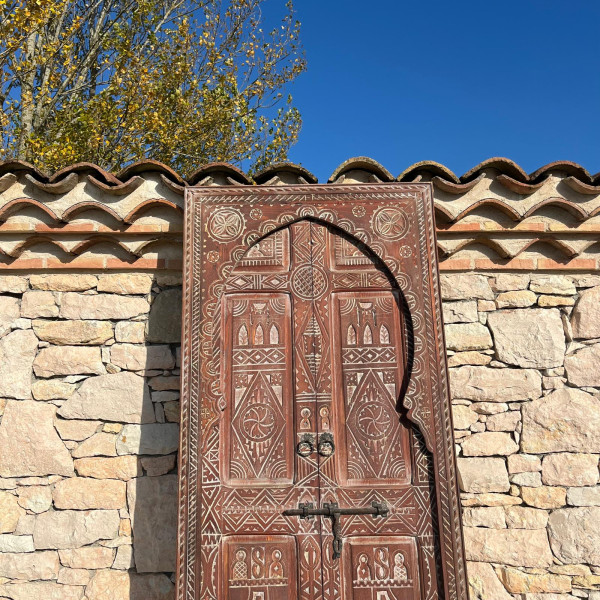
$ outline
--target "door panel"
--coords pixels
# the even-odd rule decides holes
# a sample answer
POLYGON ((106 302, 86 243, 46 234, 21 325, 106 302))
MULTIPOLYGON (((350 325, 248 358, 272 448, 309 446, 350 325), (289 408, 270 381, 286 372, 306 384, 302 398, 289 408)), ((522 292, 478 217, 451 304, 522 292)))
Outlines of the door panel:
POLYGON ((337 453, 337 482, 343 487, 386 487, 409 484, 410 480, 410 465, 409 430, 400 422, 396 407, 404 373, 403 339, 397 299, 392 292, 353 291, 334 293, 332 329, 334 333, 333 346, 334 385, 333 389, 334 405, 333 419, 336 425, 337 453))
POLYGON ((223 355, 222 383, 226 403, 223 422, 224 426, 222 442, 222 476, 225 483, 231 486, 291 485, 294 475, 294 428, 292 386, 292 354, 288 351, 291 340, 291 304, 289 295, 284 293, 226 294, 223 304, 223 321, 225 325, 225 341, 223 355))
POLYGON ((223 539, 223 570, 225 574, 224 597, 231 600, 287 600, 298 597, 298 591, 296 574, 297 564, 296 539, 292 536, 265 537, 261 536, 231 536, 223 539))
POLYGON ((344 599, 349 600, 420 600, 420 577, 416 542, 414 538, 406 537, 387 538, 383 537, 351 537, 346 539, 346 546, 342 560, 342 578, 344 582, 344 599))

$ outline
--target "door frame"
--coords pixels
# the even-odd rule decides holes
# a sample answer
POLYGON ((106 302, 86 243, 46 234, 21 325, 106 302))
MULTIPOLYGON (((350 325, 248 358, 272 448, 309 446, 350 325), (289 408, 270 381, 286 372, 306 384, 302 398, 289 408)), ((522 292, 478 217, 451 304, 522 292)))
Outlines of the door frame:
MULTIPOLYGON (((227 278, 237 262, 256 241, 291 222, 309 218, 335 226, 364 243, 387 267, 407 301, 412 319, 415 347, 425 349, 413 370, 404 403, 408 418, 417 425, 433 458, 441 564, 445 600, 467 600, 466 579, 460 509, 438 271, 432 189, 431 183, 379 183, 277 186, 240 186, 185 189, 180 448, 179 463, 179 510, 176 600, 200 600, 215 574, 203 573, 201 567, 202 552, 212 554, 215 548, 200 548, 200 533, 217 543, 219 534, 211 529, 211 507, 201 507, 203 455, 218 452, 219 436, 217 424, 222 404, 218 386, 209 386, 209 380, 216 381, 220 356, 219 318, 213 331, 213 319, 227 278), (218 249, 206 249, 209 237, 218 249), (389 227, 390 215, 394 223, 389 227)), ((205 481, 210 481, 211 473, 205 473, 205 481)))

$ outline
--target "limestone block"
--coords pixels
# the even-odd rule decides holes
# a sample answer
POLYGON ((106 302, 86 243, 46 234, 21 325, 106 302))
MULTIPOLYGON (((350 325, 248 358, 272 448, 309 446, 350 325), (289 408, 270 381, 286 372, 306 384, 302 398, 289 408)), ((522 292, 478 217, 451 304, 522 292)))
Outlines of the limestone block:
POLYGON ((115 331, 115 338, 117 342, 134 343, 145 343, 145 323, 133 321, 121 321, 116 324, 115 331))
POLYGON ((117 442, 117 451, 118 455, 133 454, 139 455, 142 454, 169 454, 178 449, 179 443, 179 428, 177 424, 172 423, 158 424, 138 425, 126 425, 119 436, 117 442))
POLYGON ((579 300, 575 306, 571 316, 571 324, 574 337, 586 339, 600 338, 600 286, 583 291, 581 294, 579 300))
POLYGON ((175 468, 176 464, 176 455, 169 455, 167 456, 161 456, 141 457, 141 463, 142 467, 148 476, 157 476, 166 474, 175 468))
POLYGON ((61 511, 48 512, 38 515, 34 529, 33 537, 36 549, 62 549, 77 548, 91 544, 99 540, 116 538, 118 532, 120 520, 118 510, 94 510, 90 511, 65 510, 61 511))
POLYGON ((596 486, 594 487, 572 487, 567 490, 567 504, 574 506, 600 506, 600 486, 596 486))
POLYGON ((144 477, 133 479, 127 483, 127 497, 129 509, 132 517, 133 534, 135 541, 134 552, 136 568, 139 573, 152 572, 169 572, 175 570, 177 515, 177 505, 178 479, 176 475, 166 475, 158 477, 144 477))
POLYGON ((133 556, 133 546, 120 546, 117 550, 117 554, 114 562, 112 566, 113 569, 123 570, 127 570, 135 567, 135 564, 133 556))
POLYGON ((150 383, 150 387, 154 390, 180 390, 180 376, 158 376, 152 378, 149 383, 150 383))
POLYGON ((107 321, 80 320, 60 321, 34 320, 32 323, 33 329, 39 339, 45 341, 58 345, 102 345, 113 336, 113 332, 112 325, 107 321))
POLYGON ((449 350, 460 351, 467 351, 487 349, 492 348, 493 344, 489 330, 483 325, 479 323, 458 323, 445 326, 446 345, 449 350))
POLYGON ((19 300, 16 298, 8 296, 0 296, 0 336, 2 336, 10 331, 12 324, 19 319, 20 313, 19 300))
POLYGON ((75 346, 51 346, 41 349, 34 361, 33 366, 35 374, 39 377, 51 377, 59 375, 100 374, 106 372, 102 362, 100 348, 95 347, 75 346))
POLYGON ((75 569, 101 569, 108 568, 112 565, 115 555, 115 550, 111 548, 99 546, 91 546, 75 549, 65 549, 59 550, 59 555, 61 564, 67 567, 75 569))
POLYGON ((483 275, 471 274, 442 274, 440 278, 442 298, 446 300, 483 299, 492 300, 494 296, 487 277, 483 275))
POLYGON ((566 503, 566 490, 561 487, 541 486, 539 487, 522 487, 521 492, 523 500, 527 505, 542 509, 551 509, 563 507, 566 503))
POLYGON ((572 279, 566 276, 560 275, 541 275, 535 274, 531 276, 530 289, 535 292, 543 294, 564 295, 572 295, 576 293, 576 289, 572 279))
POLYGON ((562 366, 566 347, 561 317, 558 309, 516 309, 489 313, 488 322, 492 332, 497 355, 500 361, 525 368, 550 368, 562 366))
POLYGON ((56 484, 52 495, 55 507, 59 509, 87 510, 92 509, 120 509, 126 506, 126 483, 118 480, 102 480, 91 478, 74 477, 60 481, 56 484))
POLYGON ((11 402, 7 404, 0 428, 0 477, 15 477, 40 476, 53 474, 69 476, 73 474, 73 462, 67 449, 58 436, 53 424, 56 407, 33 401, 11 402))
MULTIPOLYGON (((19 519, 25 512, 19 505, 17 497, 9 492, 4 491, 0 491, 0 534, 9 533, 13 533, 17 526, 19 519)), ((2 572, 0 569, 0 575, 2 572)))
POLYGON ((151 275, 143 273, 113 273, 100 275, 98 282, 97 289, 100 292, 106 292, 124 295, 135 294, 148 294, 151 290, 153 279, 151 275))
POLYGON ((573 306, 575 303, 575 299, 571 297, 565 296, 557 296, 543 295, 538 297, 538 305, 542 307, 550 307, 569 306, 573 306))
POLYGON ((57 578, 59 569, 59 560, 57 551, 48 551, 44 552, 28 553, 22 554, 6 553, 0 554, 0 573, 3 577, 28 581, 37 580, 49 580, 57 578))
POLYGON ((125 297, 113 294, 102 294, 92 295, 73 293, 65 293, 62 298, 60 313, 61 317, 67 319, 117 320, 128 319, 148 313, 150 307, 146 299, 138 297, 125 297))
POLYGON ((10 293, 19 294, 25 292, 28 288, 28 283, 25 277, 10 275, 0 275, 0 293, 10 293))
POLYGON ((66 292, 71 291, 85 291, 96 287, 97 281, 97 277, 90 274, 51 274, 45 275, 39 274, 30 276, 31 288, 40 290, 66 292))
POLYGON ((500 507, 468 507, 463 510, 462 517, 462 524, 466 527, 485 527, 499 529, 506 528, 505 511, 504 507, 498 506, 500 507))
POLYGON ((589 453, 593 452, 600 453, 600 400, 583 391, 572 388, 562 388, 555 391, 542 399, 523 405, 523 425, 521 441, 523 453, 580 452, 589 453))
POLYGON ((540 487, 542 484, 541 474, 538 472, 527 472, 523 473, 520 473, 510 476, 510 482, 516 485, 528 487, 540 487))
POLYGON ((20 535, 0 534, 0 553, 15 553, 34 552, 34 544, 32 535, 20 535))
POLYGON ((101 423, 100 421, 71 420, 67 419, 56 418, 54 424, 60 436, 63 440, 82 441, 92 436, 98 429, 101 423))
POLYGON ((509 434, 501 432, 483 432, 472 435, 463 442, 462 447, 464 456, 482 456, 509 455, 517 452, 519 448, 509 434))
POLYGON ((465 527, 464 531, 466 558, 472 561, 498 563, 511 566, 519 566, 540 568, 550 566, 553 561, 546 530, 503 529, 493 529, 465 527))
POLYGON ((551 546, 554 553, 561 562, 569 564, 585 563, 598 566, 600 562, 600 529, 590 524, 596 524, 600 522, 600 507, 580 507, 554 510, 550 515, 548 525, 548 532, 551 546))
POLYGON ((515 454, 508 457, 508 469, 510 474, 516 473, 542 471, 542 465, 541 458, 535 455, 515 454))
POLYGON ((174 358, 169 346, 165 345, 156 345, 146 346, 120 343, 116 343, 111 348, 111 362, 120 368, 133 371, 159 369, 170 369, 174 367, 174 358))
POLYGON ((168 422, 179 423, 180 421, 180 405, 179 401, 174 401, 172 402, 168 402, 163 405, 165 417, 168 422))
POLYGON ((475 300, 465 300, 467 301, 449 302, 443 302, 443 315, 444 323, 448 324, 453 323, 473 323, 478 321, 477 304, 475 300))
POLYGON ((576 486, 590 486, 598 483, 599 475, 599 459, 598 455, 588 454, 579 454, 562 453, 558 454, 551 454, 544 457, 543 464, 542 478, 546 485, 576 486))
POLYGON ((517 506, 513 506, 505 508, 506 525, 510 528, 523 529, 545 529, 548 519, 548 513, 544 510, 529 507, 517 506))
POLYGON ((600 387, 600 343, 585 347, 573 354, 565 357, 565 366, 568 382, 572 385, 578 387, 600 387))
POLYGON ((467 572, 469 587, 469 596, 470 600, 512 600, 512 596, 508 593, 498 578, 493 568, 490 564, 483 562, 467 562, 467 572))
POLYGON ((37 336, 30 330, 18 330, 8 334, 0 340, 0 397, 26 399, 30 397, 32 367, 38 344, 37 336))
POLYGON ((91 477, 99 479, 118 479, 127 481, 142 474, 142 470, 138 463, 138 457, 129 455, 112 458, 88 458, 78 459, 74 461, 75 468, 78 474, 83 477, 91 477))
POLYGON ((524 290, 528 287, 531 275, 527 274, 522 275, 509 273, 501 273, 492 278, 491 285, 492 289, 496 292, 504 292, 518 290, 524 290))
POLYGON ((455 429, 469 429, 471 425, 478 421, 479 415, 472 410, 469 406, 459 405, 452 405, 452 412, 453 424, 455 429))
POLYGON ((148 338, 149 342, 179 343, 181 336, 181 319, 182 297, 180 288, 172 288, 164 291, 157 295, 152 304, 149 317, 148 326, 148 338))
POLYGON ((116 435, 102 431, 101 431, 84 441, 76 448, 72 452, 73 458, 79 458, 95 456, 117 456, 116 449, 116 435))
POLYGON ((39 380, 33 383, 31 387, 33 397, 37 400, 43 401, 47 400, 66 399, 75 391, 76 387, 74 384, 56 379, 51 379, 49 380, 39 380))
POLYGON ((144 379, 132 373, 121 372, 114 374, 108 374, 86 379, 77 392, 71 396, 58 412, 60 416, 73 419, 99 419, 118 422, 139 423, 150 423, 154 421, 154 413, 149 391, 144 379))
POLYGON ((493 415, 508 411, 508 406, 506 403, 496 402, 498 403, 490 402, 475 402, 470 405, 472 410, 481 415, 493 415))
POLYGON ((571 591, 571 578, 567 576, 547 573, 527 573, 514 568, 500 567, 497 572, 501 581, 509 592, 515 594, 546 593, 562 593, 571 591))
POLYGON ((531 306, 536 303, 537 295, 528 290, 521 290, 519 291, 509 291, 501 293, 497 296, 496 303, 498 308, 522 308, 531 306))
POLYGON ((503 492, 509 491, 510 487, 506 465, 504 459, 498 458, 458 458, 457 461, 459 484, 461 491, 472 493, 503 492))
POLYGON ((82 569, 77 569, 61 568, 58 575, 57 582, 64 585, 87 585, 91 576, 88 570, 82 569))
POLYGON ((142 575, 113 570, 97 571, 86 589, 86 600, 174 600, 174 587, 169 578, 162 574, 150 575, 142 575))
POLYGON ((0 598, 6 598, 12 600, 82 600, 83 596, 84 588, 80 586, 68 586, 49 581, 45 582, 8 583, 0 586, 0 598))
POLYGON ((498 402, 507 402, 527 399, 532 400, 540 397, 542 392, 541 387, 542 377, 537 371, 530 369, 499 369, 475 366, 466 366, 456 369, 451 369, 450 374, 451 394, 454 399, 465 399, 477 401, 498 402))
POLYGON ((44 512, 50 509, 52 502, 52 494, 49 486, 29 486, 27 487, 20 487, 18 491, 18 502, 21 507, 36 514, 44 512))
POLYGON ((36 518, 35 514, 25 514, 20 518, 16 529, 14 533, 15 536, 32 536, 36 518))
POLYGON ((465 365, 486 365, 490 363, 492 359, 492 357, 477 351, 466 351, 464 352, 458 352, 448 357, 448 367, 453 367, 465 365))
POLYGON ((486 430, 496 432, 498 431, 513 432, 516 430, 521 419, 521 415, 520 411, 509 411, 490 416, 489 416, 486 422, 486 430))
POLYGON ((43 291, 28 291, 23 294, 21 304, 21 316, 26 318, 49 317, 57 317, 60 312, 56 304, 53 292, 43 291))

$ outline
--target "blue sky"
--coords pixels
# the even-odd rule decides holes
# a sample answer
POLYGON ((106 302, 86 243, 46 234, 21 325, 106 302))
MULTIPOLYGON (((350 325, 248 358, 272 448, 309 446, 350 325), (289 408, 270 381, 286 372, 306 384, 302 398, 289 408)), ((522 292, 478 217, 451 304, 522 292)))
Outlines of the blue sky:
MULTIPOLYGON (((553 160, 577 161, 593 173, 600 171, 600 1, 594 0, 529 0, 492 2, 410 2, 387 0, 371 1, 295 0, 309 68, 290 89, 305 122, 298 142, 288 157, 309 169, 324 182, 337 165, 351 156, 366 155, 378 160, 396 176, 413 162, 432 159, 443 163, 459 175, 490 156, 505 156, 519 163, 528 173, 553 160)), ((268 0, 265 15, 273 8, 284 0, 268 0)))

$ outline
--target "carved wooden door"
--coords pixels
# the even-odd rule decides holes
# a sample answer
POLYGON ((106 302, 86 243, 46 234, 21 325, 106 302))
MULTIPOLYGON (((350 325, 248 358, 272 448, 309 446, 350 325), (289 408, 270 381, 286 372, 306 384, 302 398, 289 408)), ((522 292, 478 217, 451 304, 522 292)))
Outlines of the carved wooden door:
POLYGON ((236 190, 227 200, 215 191, 197 190, 188 194, 188 252, 184 330, 182 452, 178 598, 189 600, 224 599, 239 600, 426 600, 466 598, 443 349, 431 243, 432 222, 426 186, 393 186, 390 193, 364 199, 355 189, 309 186, 313 196, 298 193, 305 188, 264 189, 258 194, 236 190))

